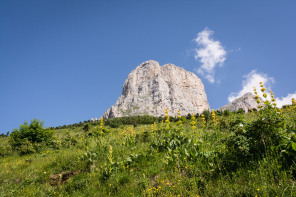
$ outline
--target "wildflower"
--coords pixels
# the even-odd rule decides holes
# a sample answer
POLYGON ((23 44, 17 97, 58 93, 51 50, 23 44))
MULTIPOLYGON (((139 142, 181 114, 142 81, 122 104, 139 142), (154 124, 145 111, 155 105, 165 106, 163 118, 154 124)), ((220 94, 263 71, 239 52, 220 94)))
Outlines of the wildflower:
MULTIPOLYGON (((271 103, 267 98, 267 93, 264 91, 267 89, 265 89, 263 84, 261 83, 260 82, 260 87, 262 87, 261 90, 262 94, 263 92, 263 96, 265 99, 264 104, 267 106, 272 106, 270 105, 271 103)), ((271 97, 274 98, 273 92, 270 90, 271 97)), ((274 106, 276 106, 276 104, 271 104, 274 106)), ((275 102, 275 99, 274 100, 275 102)))
POLYGON ((295 108, 296 110, 296 102, 294 98, 292 98, 292 104, 295 108))
POLYGON ((206 125, 206 120, 204 114, 201 115, 201 116, 203 127, 207 126, 206 125))
POLYGON ((179 118, 178 123, 181 127, 182 123, 182 119, 181 121, 182 116, 181 115, 180 110, 178 110, 178 120, 179 118))
POLYGON ((165 115, 166 119, 165 122, 168 123, 169 123, 169 120, 168 109, 165 109, 165 115))
POLYGON ((195 122, 196 119, 193 113, 192 112, 191 121, 192 129, 196 129, 196 120, 195 122))
POLYGON ((178 112, 178 118, 181 119, 181 114, 179 109, 178 112))
MULTIPOLYGON (((260 105, 260 100, 258 94, 256 90, 256 89, 255 85, 253 88, 256 100, 256 101, 258 104, 257 108, 261 109, 259 108, 263 107, 260 105)), ((260 83, 261 85, 259 86, 263 85, 261 81, 260 83)))
POLYGON ((100 120, 100 127, 101 129, 104 124, 103 121, 103 117, 101 117, 100 120))
POLYGON ((155 123, 151 125, 152 134, 157 128, 156 123, 154 122, 155 123))
POLYGON ((99 132, 101 136, 103 133, 103 125, 104 125, 103 121, 103 117, 101 117, 100 119, 100 123, 99 132))
POLYGON ((113 152, 113 149, 111 145, 110 144, 109 151, 108 160, 110 165, 109 168, 110 173, 112 170, 113 158, 113 154, 112 156, 113 152))
POLYGON ((216 117, 214 109, 212 109, 212 117, 215 127, 217 124, 217 117, 216 117))
POLYGON ((168 113, 168 109, 165 109, 165 115, 166 119, 169 119, 168 113))
POLYGON ((168 112, 168 109, 165 109, 165 114, 166 120, 165 121, 166 125, 166 129, 169 129, 170 128, 170 124, 168 112))

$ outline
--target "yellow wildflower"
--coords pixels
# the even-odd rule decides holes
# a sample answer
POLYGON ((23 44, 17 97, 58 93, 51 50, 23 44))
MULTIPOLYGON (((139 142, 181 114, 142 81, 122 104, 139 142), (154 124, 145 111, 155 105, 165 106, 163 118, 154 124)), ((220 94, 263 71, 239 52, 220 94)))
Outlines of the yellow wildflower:
POLYGON ((193 113, 192 114, 191 119, 191 123, 192 129, 196 129, 196 120, 195 122, 196 119, 193 113))
POLYGON ((212 113, 210 114, 212 114, 212 118, 215 126, 217 125, 217 117, 216 117, 214 109, 212 109, 212 113))
POLYGON ((203 127, 207 126, 206 125, 206 120, 204 114, 201 115, 201 116, 203 127))

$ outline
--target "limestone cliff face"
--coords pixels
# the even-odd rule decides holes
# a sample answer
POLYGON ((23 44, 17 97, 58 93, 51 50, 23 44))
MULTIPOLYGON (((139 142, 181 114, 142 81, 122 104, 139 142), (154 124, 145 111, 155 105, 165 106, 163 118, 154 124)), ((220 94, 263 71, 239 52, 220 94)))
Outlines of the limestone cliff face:
POLYGON ((196 75, 172 64, 167 64, 161 67, 158 62, 151 60, 141 64, 129 74, 123 86, 123 90, 121 95, 115 104, 106 111, 103 116, 104 118, 108 118, 147 114, 155 116, 163 116, 166 108, 167 108, 170 116, 176 116, 179 109, 182 115, 186 115, 189 113, 200 113, 204 110, 210 109, 202 82, 196 75))
MULTIPOLYGON (((218 109, 220 111, 228 110, 232 112, 235 111, 236 111, 241 108, 246 112, 250 109, 256 108, 257 109, 258 104, 257 104, 255 96, 251 93, 249 92, 238 98, 236 99, 230 103, 218 109)), ((259 99, 262 104, 263 101, 260 97, 259 99)))

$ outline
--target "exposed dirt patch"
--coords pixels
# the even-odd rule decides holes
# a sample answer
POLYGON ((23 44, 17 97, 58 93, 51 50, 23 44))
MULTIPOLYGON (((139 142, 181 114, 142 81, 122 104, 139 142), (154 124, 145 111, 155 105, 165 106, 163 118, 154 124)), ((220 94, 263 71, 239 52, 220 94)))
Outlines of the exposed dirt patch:
POLYGON ((63 172, 59 174, 51 175, 50 177, 51 181, 50 182, 51 186, 54 186, 65 183, 69 178, 78 174, 80 172, 78 171, 75 171, 71 172, 63 172))

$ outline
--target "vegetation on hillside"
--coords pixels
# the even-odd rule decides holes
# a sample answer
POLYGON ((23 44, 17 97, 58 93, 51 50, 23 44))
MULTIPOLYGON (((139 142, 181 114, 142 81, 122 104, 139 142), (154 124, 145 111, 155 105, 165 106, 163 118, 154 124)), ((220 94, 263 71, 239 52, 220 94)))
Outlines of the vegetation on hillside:
MULTIPOLYGON (((207 111, 197 116, 192 114, 183 118, 179 113, 174 117, 169 117, 167 110, 162 118, 147 116, 117 118, 71 125, 60 128, 44 128, 42 122, 36 119, 29 124, 25 123, 12 132, 10 136, 1 136, 0 141, 0 196, 295 196, 296 158, 296 103, 293 99, 293 104, 282 109, 278 109, 272 92, 272 99, 268 101, 266 93, 264 103, 257 103, 261 106, 259 111, 252 111, 248 113, 207 111)), ((262 83, 261 91, 265 94, 265 89, 262 83)))

